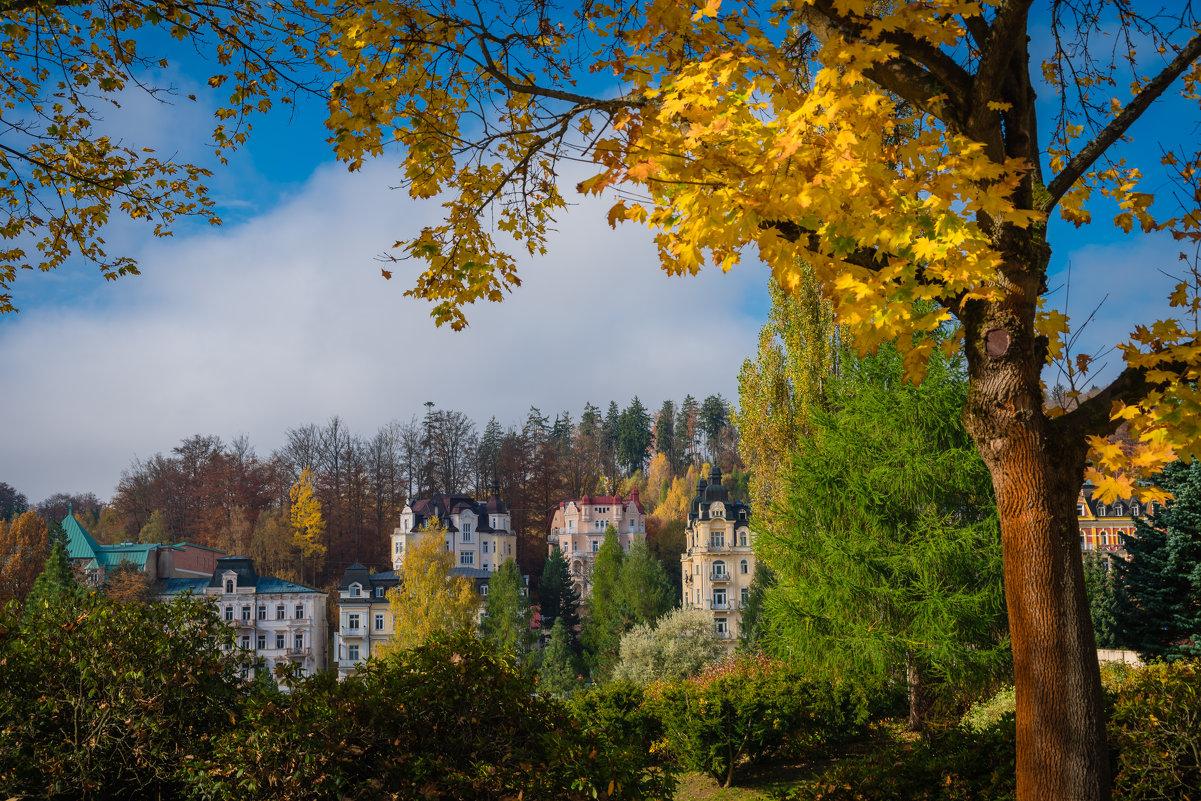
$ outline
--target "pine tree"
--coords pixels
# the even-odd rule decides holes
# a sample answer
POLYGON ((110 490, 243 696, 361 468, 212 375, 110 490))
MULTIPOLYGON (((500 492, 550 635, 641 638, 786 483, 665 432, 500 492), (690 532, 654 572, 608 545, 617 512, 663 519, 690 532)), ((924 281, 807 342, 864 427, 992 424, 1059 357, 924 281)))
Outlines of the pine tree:
POLYGON ((1122 536, 1124 547, 1130 556, 1129 561, 1114 560, 1121 597, 1118 616, 1118 639, 1123 646, 1137 651, 1143 659, 1173 659, 1201 656, 1201 490, 1201 460, 1186 464, 1179 462, 1169 465, 1156 479, 1156 485, 1172 493, 1175 500, 1168 506, 1160 506, 1148 518, 1136 518, 1134 536, 1122 536))
POLYGON ((539 688, 543 691, 559 697, 569 696, 581 684, 578 658, 570 645, 570 636, 562 618, 557 618, 552 628, 550 640, 542 653, 541 665, 538 672, 539 680, 539 688))
POLYGON ((571 578, 568 562, 562 551, 556 548, 548 557, 544 567, 539 586, 540 612, 543 628, 553 627, 555 621, 561 618, 570 636, 573 640, 580 624, 579 611, 579 597, 578 592, 571 578))
POLYGON ((619 460, 626 471, 627 475, 632 475, 644 466, 647 456, 647 452, 652 440, 650 421, 650 416, 638 397, 635 396, 628 407, 620 415, 618 426, 618 452, 619 460))
POLYGON ((532 637, 530 629, 530 604, 520 572, 514 560, 509 558, 491 575, 482 626, 483 637, 501 653, 519 660, 530 650, 532 637))

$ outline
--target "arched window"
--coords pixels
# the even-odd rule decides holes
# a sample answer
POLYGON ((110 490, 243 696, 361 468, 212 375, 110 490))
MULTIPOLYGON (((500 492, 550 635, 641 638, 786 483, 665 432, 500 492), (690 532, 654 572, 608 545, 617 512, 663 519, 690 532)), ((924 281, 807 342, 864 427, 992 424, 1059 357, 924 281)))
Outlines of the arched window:
POLYGON ((749 573, 749 565, 748 560, 744 559, 740 561, 740 573, 745 575, 749 573))
POLYGON ((225 593, 234 593, 234 581, 231 579, 226 579, 225 584, 225 593))
POLYGON ((739 532, 739 547, 748 547, 748 534, 746 529, 744 529, 739 532))
POLYGON ((726 567, 724 561, 719 560, 712 563, 713 578, 724 578, 726 574, 726 567))

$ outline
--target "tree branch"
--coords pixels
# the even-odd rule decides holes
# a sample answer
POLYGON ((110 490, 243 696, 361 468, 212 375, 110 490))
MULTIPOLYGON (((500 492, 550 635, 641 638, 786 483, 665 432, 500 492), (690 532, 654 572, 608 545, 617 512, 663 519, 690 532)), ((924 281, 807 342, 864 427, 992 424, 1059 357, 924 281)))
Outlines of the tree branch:
MULTIPOLYGON (((982 142, 997 140, 994 144, 999 144, 1000 125, 988 124, 996 118, 997 112, 988 108, 988 103, 1001 99, 1001 89, 1010 75, 1009 67, 1014 57, 1026 51, 1023 40, 1026 34, 1027 16, 1030 0, 1014 0, 1000 6, 989 30, 987 41, 981 49, 980 63, 973 78, 969 98, 969 118, 967 122, 967 133, 982 142)), ((997 161, 1004 155, 997 153, 997 161)), ((1022 96, 1021 103, 1027 99, 1022 96)))
MULTIPOLYGON (((1158 385, 1147 382, 1145 369, 1128 367, 1104 389, 1079 403, 1075 409, 1050 421, 1051 429, 1061 442, 1079 442, 1089 435, 1107 436, 1115 432, 1120 424, 1110 419, 1113 401, 1136 402, 1146 397, 1148 393, 1158 385)), ((1183 364, 1158 365, 1157 369, 1183 373, 1187 366, 1183 364)))
MULTIPOLYGON (((902 31, 893 31, 879 34, 879 41, 894 45, 904 58, 890 58, 865 73, 882 87, 902 98, 920 110, 933 114, 949 125, 961 128, 965 120, 965 111, 971 80, 970 75, 945 52, 902 31)), ((864 33, 865 24, 841 15, 830 0, 817 0, 801 12, 802 19, 823 45, 836 35, 850 40, 871 41, 864 33)))
POLYGON ((1059 174, 1054 177, 1046 188, 1049 196, 1040 204, 1039 211, 1049 213, 1067 191, 1104 152, 1118 139, 1191 63, 1201 56, 1201 34, 1193 37, 1167 67, 1142 87, 1132 101, 1091 141, 1074 156, 1059 174))

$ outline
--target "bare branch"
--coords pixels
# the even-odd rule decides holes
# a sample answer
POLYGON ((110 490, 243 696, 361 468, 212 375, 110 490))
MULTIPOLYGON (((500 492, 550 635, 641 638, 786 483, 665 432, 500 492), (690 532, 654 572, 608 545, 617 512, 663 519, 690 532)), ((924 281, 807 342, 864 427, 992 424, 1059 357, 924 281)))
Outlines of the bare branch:
POLYGON ((1074 156, 1064 168, 1046 187, 1049 196, 1040 204, 1039 211, 1049 213, 1067 191, 1112 144, 1117 141, 1154 101, 1161 96, 1171 83, 1191 65, 1201 54, 1201 33, 1189 41, 1167 67, 1142 87, 1132 101, 1091 141, 1074 156))

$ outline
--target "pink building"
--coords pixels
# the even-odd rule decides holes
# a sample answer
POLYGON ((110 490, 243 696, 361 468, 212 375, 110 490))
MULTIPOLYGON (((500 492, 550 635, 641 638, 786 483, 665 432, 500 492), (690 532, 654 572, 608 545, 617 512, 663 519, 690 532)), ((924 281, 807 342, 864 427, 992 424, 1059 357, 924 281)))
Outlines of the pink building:
POLYGON ((621 495, 592 497, 586 494, 581 498, 561 501, 552 518, 548 538, 548 553, 558 548, 568 560, 571 574, 580 598, 585 599, 590 591, 590 578, 592 567, 607 528, 611 526, 616 530, 623 551, 628 552, 635 537, 645 537, 645 511, 639 499, 638 491, 634 490, 629 499, 623 499, 621 495))

